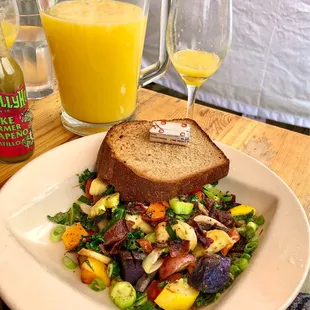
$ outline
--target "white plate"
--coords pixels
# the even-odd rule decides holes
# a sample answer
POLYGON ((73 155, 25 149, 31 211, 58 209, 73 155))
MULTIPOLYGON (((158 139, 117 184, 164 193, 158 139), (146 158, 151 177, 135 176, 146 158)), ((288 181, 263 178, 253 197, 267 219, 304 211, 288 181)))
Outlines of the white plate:
MULTIPOLYGON (((107 292, 95 293, 79 281, 79 272, 72 273, 62 265, 61 258, 64 253, 63 244, 52 244, 49 240, 49 235, 52 224, 47 221, 46 215, 66 210, 81 193, 77 186, 76 174, 81 172, 86 168, 93 168, 97 152, 104 135, 97 134, 70 142, 54 149, 35 159, 18 172, 5 184, 0 193, 0 295, 12 309, 32 310, 89 309, 95 310, 116 309, 107 296, 107 292)), ((257 161, 238 151, 219 143, 219 145, 231 161, 230 174, 220 182, 219 187, 236 194, 238 202, 250 204, 256 207, 259 214, 264 214, 266 221, 260 245, 250 262, 249 266, 237 280, 229 291, 214 305, 207 308, 249 310, 271 310, 286 309, 298 293, 307 274, 310 254, 309 229, 307 219, 302 207, 293 193, 279 177, 257 161)))

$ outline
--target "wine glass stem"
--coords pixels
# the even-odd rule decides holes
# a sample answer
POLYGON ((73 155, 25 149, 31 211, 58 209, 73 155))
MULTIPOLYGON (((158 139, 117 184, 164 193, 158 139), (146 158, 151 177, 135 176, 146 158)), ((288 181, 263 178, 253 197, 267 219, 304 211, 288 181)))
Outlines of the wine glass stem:
POLYGON ((196 96, 198 89, 198 87, 191 85, 187 85, 188 93, 188 102, 186 116, 188 118, 193 119, 194 115, 194 104, 196 96))

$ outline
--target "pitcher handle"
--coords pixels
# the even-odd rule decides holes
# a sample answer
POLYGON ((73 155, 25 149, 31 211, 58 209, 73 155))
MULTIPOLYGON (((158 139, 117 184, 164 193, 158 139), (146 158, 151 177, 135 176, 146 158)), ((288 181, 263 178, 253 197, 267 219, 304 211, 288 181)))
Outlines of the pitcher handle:
POLYGON ((162 76, 166 71, 170 62, 167 51, 166 46, 166 35, 168 20, 169 11, 171 2, 171 0, 161 0, 161 10, 160 27, 159 50, 159 56, 157 62, 141 70, 140 74, 139 87, 142 87, 154 81, 162 76))

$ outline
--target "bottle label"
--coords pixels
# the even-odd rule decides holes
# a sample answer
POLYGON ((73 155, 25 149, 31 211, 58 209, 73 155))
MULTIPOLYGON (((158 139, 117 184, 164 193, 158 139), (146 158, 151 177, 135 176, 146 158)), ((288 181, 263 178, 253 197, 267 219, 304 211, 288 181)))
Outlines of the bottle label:
POLYGON ((0 92, 0 157, 19 157, 31 152, 34 148, 34 141, 31 127, 32 115, 28 106, 27 95, 25 87, 24 85, 13 92, 15 93, 8 93, 0 92))

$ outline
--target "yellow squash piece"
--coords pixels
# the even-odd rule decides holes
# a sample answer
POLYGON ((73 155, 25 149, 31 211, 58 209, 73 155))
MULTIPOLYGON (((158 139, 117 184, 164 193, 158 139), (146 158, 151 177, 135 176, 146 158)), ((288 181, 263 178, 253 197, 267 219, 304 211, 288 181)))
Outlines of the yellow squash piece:
POLYGON ((197 258, 204 256, 206 254, 207 254, 206 250, 199 242, 193 251, 192 254, 197 258))
POLYGON ((88 234, 86 230, 84 229, 80 223, 76 223, 67 229, 62 236, 62 240, 64 244, 67 251, 68 251, 76 247, 79 243, 82 236, 87 236, 88 234))
POLYGON ((192 254, 197 258, 202 256, 208 253, 217 253, 220 251, 229 244, 232 244, 233 242, 231 238, 228 234, 221 230, 211 230, 206 233, 207 238, 208 237, 210 238, 214 241, 213 242, 207 249, 203 248, 201 244, 199 243, 194 250, 192 254))
POLYGON ((206 252, 209 253, 217 253, 220 251, 229 244, 232 244, 233 242, 230 236, 225 232, 221 230, 215 230, 217 229, 208 231, 206 235, 213 240, 213 243, 207 248, 206 252))
POLYGON ((95 278, 99 278, 103 281, 106 286, 110 286, 110 279, 107 274, 107 266, 103 263, 97 260, 90 257, 89 257, 80 265, 81 271, 81 280, 83 283, 90 284, 95 278))
POLYGON ((169 283, 158 296, 155 300, 155 302, 157 305, 165 310, 187 310, 191 308, 200 292, 190 286, 181 278, 180 280, 174 283, 169 283))
POLYGON ((240 206, 233 207, 230 211, 233 216, 244 215, 246 215, 253 211, 255 216, 256 210, 254 207, 247 205, 238 205, 240 206))
POLYGON ((88 217, 91 218, 104 214, 107 208, 112 208, 116 207, 119 203, 119 200, 120 194, 117 192, 104 197, 97 201, 95 205, 94 205, 90 208, 88 217))

